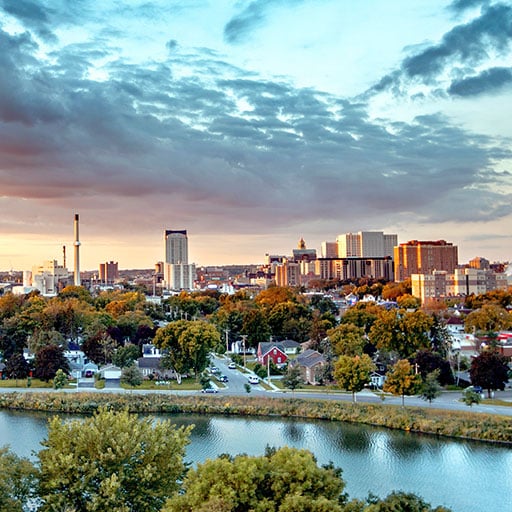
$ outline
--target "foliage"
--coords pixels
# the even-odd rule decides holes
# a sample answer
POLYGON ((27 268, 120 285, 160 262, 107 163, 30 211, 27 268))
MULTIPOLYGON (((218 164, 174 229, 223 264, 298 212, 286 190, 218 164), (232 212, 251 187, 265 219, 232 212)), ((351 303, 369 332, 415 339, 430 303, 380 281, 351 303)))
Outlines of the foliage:
POLYGON ((33 492, 35 483, 36 469, 28 459, 22 458, 13 453, 6 447, 0 447, 0 511, 5 512, 21 512, 26 510, 30 500, 33 496, 33 492))
POLYGON ((440 396, 441 392, 441 387, 438 382, 439 374, 439 370, 436 370, 427 374, 423 383, 421 387, 421 398, 431 403, 436 398, 440 396))
POLYGON ((251 392, 252 388, 250 384, 248 383, 244 383, 244 388, 247 394, 249 394, 251 392))
POLYGON ((380 349, 397 353, 402 357, 409 357, 418 350, 430 348, 429 332, 433 321, 431 317, 420 310, 412 312, 405 312, 394 310, 382 310, 370 331, 370 340, 380 349))
POLYGON ((504 308, 500 306, 492 304, 484 304, 481 308, 470 313, 465 319, 464 325, 466 333, 476 331, 482 333, 496 332, 502 330, 506 330, 512 326, 512 315, 504 308))
POLYGON ((339 387, 348 391, 352 392, 353 401, 356 402, 356 393, 362 390, 366 384, 370 382, 370 375, 376 368, 374 363, 367 354, 353 356, 343 355, 335 362, 334 369, 334 377, 339 387))
POLYGON ((131 365, 123 369, 121 375, 121 382, 127 384, 133 388, 139 386, 142 382, 143 379, 142 374, 138 367, 133 363, 131 365))
POLYGON ((24 354, 19 353, 15 353, 6 362, 4 373, 7 378, 16 379, 22 379, 26 378, 29 374, 30 370, 30 366, 23 355, 24 354))
POLYGON ((56 389, 61 389, 65 387, 68 382, 67 376, 66 375, 62 369, 58 369, 53 380, 53 387, 56 389))
POLYGON ((241 455, 234 457, 222 457, 199 464, 197 469, 191 469, 184 480, 182 493, 168 501, 162 512, 205 512, 214 510, 226 512, 247 511, 313 512, 336 511, 341 512, 345 497, 343 493, 344 483, 341 477, 341 470, 335 468, 331 465, 319 467, 313 455, 309 451, 285 447, 278 450, 268 449, 264 456, 256 457, 241 455))
POLYGON ((35 377, 48 382, 54 378, 59 368, 67 374, 68 374, 70 370, 68 361, 64 355, 64 351, 63 348, 55 345, 49 345, 41 348, 35 355, 34 374, 35 377))
POLYGON ((411 360, 413 364, 415 364, 423 380, 427 379, 427 375, 435 371, 438 371, 438 377, 437 379, 441 385, 447 385, 455 383, 454 382, 453 374, 449 362, 438 354, 427 350, 419 350, 411 360))
POLYGON ((470 407, 474 404, 479 404, 481 400, 481 395, 472 389, 467 388, 469 389, 464 390, 462 397, 463 402, 470 407))
POLYGON ((407 360, 403 359, 398 361, 386 375, 386 378, 383 386, 383 390, 402 397, 402 407, 404 404, 404 396, 417 393, 421 385, 421 376, 414 373, 413 367, 411 365, 407 360))
POLYGON ((397 298, 397 303, 400 309, 410 309, 414 310, 418 309, 421 305, 421 303, 420 299, 410 294, 405 294, 398 297, 397 298))
POLYGON ((63 422, 57 416, 50 420, 47 439, 42 444, 44 448, 38 453, 40 463, 39 496, 42 501, 41 512, 72 509, 76 512, 97 512, 107 510, 126 512, 133 510, 146 511, 160 511, 163 504, 178 488, 177 482, 183 475, 185 467, 183 461, 184 452, 190 429, 177 429, 167 421, 155 421, 151 418, 140 419, 127 411, 115 412, 102 408, 91 418, 63 422))
POLYGON ((133 344, 129 344, 118 348, 112 356, 112 363, 120 368, 125 368, 133 364, 141 355, 140 348, 133 344))
POLYGON ((472 384, 480 386, 484 389, 488 390, 488 396, 491 397, 491 391, 496 389, 503 390, 508 379, 508 359, 493 350, 486 350, 477 357, 473 358, 471 363, 470 374, 472 384))
POLYGON ((117 345, 113 338, 105 330, 101 330, 87 336, 81 347, 86 356, 96 364, 106 364, 110 362, 113 354, 117 345))
POLYGON ((351 323, 343 323, 338 326, 328 331, 327 333, 333 349, 336 355, 350 356, 350 357, 363 354, 363 349, 366 342, 363 329, 351 323))
POLYGON ((207 366, 209 361, 209 354, 212 349, 222 341, 217 330, 210 324, 204 321, 191 321, 179 320, 171 323, 164 327, 157 330, 154 340, 155 345, 161 349, 167 352, 166 358, 167 366, 173 369, 178 376, 191 370, 198 376, 207 366))
POLYGON ((374 303, 359 302, 347 310, 340 319, 340 323, 350 323, 362 328, 363 328, 365 333, 368 334, 373 324, 376 320, 383 309, 374 303))
POLYGON ((370 497, 369 504, 362 509, 361 512, 450 512, 450 510, 442 506, 440 506, 433 508, 421 498, 412 493, 398 492, 393 492, 382 500, 371 498, 370 497))
POLYGON ((302 384, 302 379, 300 367, 297 365, 288 365, 287 370, 282 379, 282 382, 285 387, 293 391, 297 388, 302 384))

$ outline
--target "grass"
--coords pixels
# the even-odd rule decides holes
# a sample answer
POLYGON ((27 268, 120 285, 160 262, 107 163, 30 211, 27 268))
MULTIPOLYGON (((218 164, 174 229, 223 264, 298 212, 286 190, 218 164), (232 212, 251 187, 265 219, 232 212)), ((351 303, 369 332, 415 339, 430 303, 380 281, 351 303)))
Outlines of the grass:
MULTIPOLYGON (((30 385, 27 385, 29 379, 4 379, 0 380, 0 388, 39 388, 43 389, 48 388, 53 388, 53 381, 46 382, 35 378, 30 378, 30 385)), ((76 387, 69 384, 65 388, 71 388, 76 387)), ((74 380, 69 382, 75 382, 74 380)))

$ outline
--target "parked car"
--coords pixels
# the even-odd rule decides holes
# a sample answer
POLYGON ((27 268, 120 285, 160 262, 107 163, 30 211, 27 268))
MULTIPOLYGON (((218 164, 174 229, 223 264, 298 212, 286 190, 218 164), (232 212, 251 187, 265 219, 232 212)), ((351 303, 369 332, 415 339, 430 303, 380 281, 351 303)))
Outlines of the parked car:
POLYGON ((232 362, 230 364, 229 362, 228 368, 231 369, 236 369, 237 367, 236 363, 232 362))
POLYGON ((260 380, 257 376, 254 376, 252 375, 248 377, 248 382, 251 384, 259 384, 260 380))
POLYGON ((213 366, 208 370, 213 374, 217 374, 221 372, 220 371, 217 367, 213 366))
POLYGON ((218 377, 218 381, 223 382, 228 382, 229 380, 227 376, 225 375, 221 375, 218 377))
POLYGON ((203 393, 218 393, 218 390, 219 389, 210 387, 211 388, 205 388, 200 391, 203 393))

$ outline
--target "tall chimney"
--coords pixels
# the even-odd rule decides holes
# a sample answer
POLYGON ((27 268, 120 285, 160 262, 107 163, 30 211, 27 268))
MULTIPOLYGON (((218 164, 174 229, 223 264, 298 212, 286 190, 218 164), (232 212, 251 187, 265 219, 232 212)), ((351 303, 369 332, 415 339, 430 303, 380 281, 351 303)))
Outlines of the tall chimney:
POLYGON ((64 244, 63 249, 63 268, 66 269, 66 247, 64 244))
POLYGON ((80 274, 79 251, 80 244, 79 237, 79 215, 75 213, 74 224, 74 235, 75 239, 74 244, 74 286, 81 286, 80 274))

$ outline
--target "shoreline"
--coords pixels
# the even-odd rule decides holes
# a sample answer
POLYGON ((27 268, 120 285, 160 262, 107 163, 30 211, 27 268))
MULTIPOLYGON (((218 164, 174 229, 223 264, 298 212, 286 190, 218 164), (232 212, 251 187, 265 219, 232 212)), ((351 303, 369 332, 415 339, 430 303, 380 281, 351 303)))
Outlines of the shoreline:
POLYGON ((492 414, 451 411, 410 406, 403 407, 394 405, 344 402, 335 402, 321 399, 277 398, 270 400, 260 397, 244 397, 198 396, 167 394, 149 394, 141 395, 125 393, 121 394, 114 393, 102 394, 87 392, 70 393, 60 392, 33 392, 29 393, 10 392, 6 393, 0 392, 0 409, 35 411, 70 414, 92 414, 101 407, 111 408, 117 410, 126 409, 134 413, 168 413, 273 417, 323 420, 356 423, 420 434, 433 435, 464 440, 480 441, 512 445, 512 423, 509 417, 492 414))

